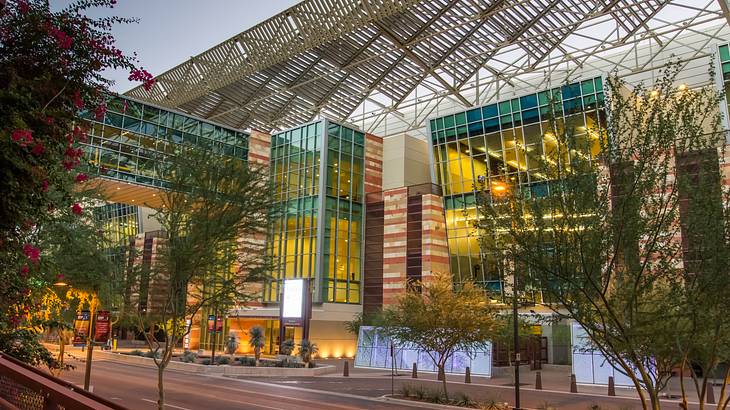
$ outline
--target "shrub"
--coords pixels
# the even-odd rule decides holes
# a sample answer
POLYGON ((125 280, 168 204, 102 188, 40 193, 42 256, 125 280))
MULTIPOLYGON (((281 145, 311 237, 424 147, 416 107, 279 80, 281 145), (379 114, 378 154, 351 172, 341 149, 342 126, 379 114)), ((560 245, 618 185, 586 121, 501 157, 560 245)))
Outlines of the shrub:
POLYGON ((428 401, 432 403, 439 404, 446 403, 447 401, 442 392, 440 389, 427 389, 426 395, 425 399, 428 401))
POLYGON ((236 337, 235 333, 231 332, 228 337, 227 342, 226 340, 225 350, 227 354, 232 355, 235 353, 239 346, 239 342, 236 337))
POLYGON ((411 396, 414 392, 414 387, 408 384, 403 384, 401 387, 400 392, 402 396, 407 398, 411 396))
POLYGON ((130 351, 128 354, 131 355, 138 356, 142 356, 145 354, 140 350, 135 349, 135 350, 130 351))
POLYGON ((418 385, 413 389, 413 393, 415 397, 419 400, 423 400, 425 399, 427 395, 427 391, 426 390, 422 385, 418 385))
POLYGON ((201 364, 206 365, 210 365, 211 361, 210 359, 203 359, 201 362, 201 364))
POLYGON ((155 351, 149 350, 149 351, 142 353, 143 357, 152 358, 158 358, 158 360, 161 356, 161 352, 159 351, 155 351))
POLYGON ((478 404, 478 409, 483 410, 508 410, 510 407, 504 403, 496 401, 495 399, 490 399, 489 401, 481 403, 478 404))
POLYGON ((216 363, 220 365, 228 365, 230 362, 230 358, 225 356, 218 356, 220 357, 216 357, 216 363))
POLYGON ((185 351, 181 357, 181 361, 185 363, 194 363, 197 358, 197 354, 193 352, 189 351, 185 351))
POLYGON ((256 365, 256 361, 255 358, 252 358, 247 356, 243 356, 238 358, 239 363, 243 366, 254 366, 256 365))
POLYGON ((471 399, 471 397, 465 393, 461 392, 457 392, 454 397, 454 402, 457 406, 468 407, 472 407, 476 405, 475 401, 471 399))

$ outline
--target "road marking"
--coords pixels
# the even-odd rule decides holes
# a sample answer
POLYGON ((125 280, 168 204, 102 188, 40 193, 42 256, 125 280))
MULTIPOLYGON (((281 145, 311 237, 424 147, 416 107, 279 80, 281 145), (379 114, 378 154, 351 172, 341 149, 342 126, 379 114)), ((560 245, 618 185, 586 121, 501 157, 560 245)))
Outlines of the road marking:
MULTIPOLYGON (((215 378, 219 378, 257 385, 287 389, 311 393, 315 393, 335 396, 359 400, 371 401, 381 403, 388 402, 384 398, 343 393, 324 390, 314 389, 284 385, 273 383, 262 382, 245 379, 238 379, 229 377, 213 375, 205 375, 206 377, 215 378)), ((282 396, 275 396, 259 392, 218 385, 217 388, 227 389, 237 391, 249 392, 257 394, 281 398, 282 396)), ((402 403, 405 406, 422 408, 431 403, 421 403, 415 402, 411 404, 402 403)), ((311 400, 298 399, 291 397, 286 397, 287 400, 304 401, 311 404, 311 400)), ((357 409, 352 407, 335 404, 328 405, 347 409, 357 409)))
MULTIPOLYGON (((182 410, 193 410, 188 408, 173 405, 165 403, 164 406, 182 410)), ((157 404, 157 401, 142 398, 141 400, 155 404, 157 404)))

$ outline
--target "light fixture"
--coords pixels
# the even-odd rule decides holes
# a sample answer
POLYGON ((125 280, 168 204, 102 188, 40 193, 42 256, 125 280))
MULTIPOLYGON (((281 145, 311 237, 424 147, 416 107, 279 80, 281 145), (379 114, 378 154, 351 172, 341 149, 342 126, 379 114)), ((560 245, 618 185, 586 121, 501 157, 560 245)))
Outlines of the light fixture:
POLYGON ((659 95, 659 91, 657 90, 653 90, 652 92, 651 90, 650 96, 654 98, 658 96, 659 95))
POLYGON ((68 286, 67 282, 59 281, 54 283, 53 282, 53 286, 58 287, 64 287, 68 286))
POLYGON ((678 87, 679 90, 682 91, 686 90, 688 88, 687 84, 683 84, 685 83, 681 84, 678 87))

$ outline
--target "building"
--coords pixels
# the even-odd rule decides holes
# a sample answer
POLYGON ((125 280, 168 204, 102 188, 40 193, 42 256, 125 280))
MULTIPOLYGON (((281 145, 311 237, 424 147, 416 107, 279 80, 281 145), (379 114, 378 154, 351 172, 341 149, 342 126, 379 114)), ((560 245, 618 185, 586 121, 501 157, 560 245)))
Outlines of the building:
MULTIPOLYGON (((267 352, 275 351, 281 281, 286 278, 311 277, 314 307, 311 338, 319 343, 322 356, 354 355, 354 337, 344 331, 344 323, 363 311, 374 311, 389 303, 411 283, 441 271, 451 272, 455 281, 476 280, 498 301, 507 295, 510 281, 496 256, 482 252, 474 234, 476 185, 506 168, 517 183, 539 196, 546 182, 530 157, 546 155, 554 141, 546 127, 546 114, 552 100, 560 117, 575 128, 588 149, 575 155, 593 156, 604 129, 605 76, 615 72, 630 84, 650 82, 675 58, 682 67, 678 81, 695 88, 711 81, 705 74, 711 62, 720 72, 715 81, 721 91, 730 80, 730 14, 724 0, 699 7, 681 0, 613 1, 442 2, 433 0, 383 1, 380 7, 354 0, 335 6, 324 1, 307 0, 159 75, 151 92, 139 87, 110 102, 107 116, 94 124, 87 153, 105 182, 111 201, 155 207, 155 192, 165 186, 155 173, 155 164, 182 142, 211 141, 226 155, 267 164, 277 188, 276 199, 283 216, 273 225, 268 239, 270 254, 278 260, 272 281, 263 285, 260 305, 228 314, 227 329, 240 333, 257 324, 267 329, 267 352), (342 13, 332 7, 346 7, 351 13, 342 13)), ((547 360, 562 362, 570 345, 566 326, 556 325, 534 329, 548 341, 547 360)), ((537 289, 526 289, 522 297, 537 314, 546 313, 544 294, 537 289)), ((192 346, 210 347, 200 324, 194 329, 192 346)), ((728 92, 719 109, 727 119, 728 92)), ((144 234, 146 227, 133 233, 131 226, 124 234, 144 234)))

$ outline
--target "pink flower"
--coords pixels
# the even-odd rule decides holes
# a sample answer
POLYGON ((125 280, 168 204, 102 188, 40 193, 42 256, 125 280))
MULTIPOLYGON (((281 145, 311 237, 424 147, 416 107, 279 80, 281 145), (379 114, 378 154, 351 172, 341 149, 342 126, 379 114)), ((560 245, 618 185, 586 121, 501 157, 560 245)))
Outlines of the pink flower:
POLYGON ((77 203, 75 203, 72 207, 72 212, 76 215, 82 215, 83 210, 81 206, 77 203))
POLYGON ((57 281, 61 281, 65 279, 65 275, 60 273, 56 275, 56 279, 57 281))
POLYGON ((103 120, 106 110, 106 105, 102 102, 96 107, 95 112, 95 118, 98 122, 99 121, 103 120))
MULTIPOLYGON (((72 138, 75 139, 85 142, 87 141, 87 136, 85 128, 75 126, 73 130, 72 138)), ((73 140, 68 141, 73 143, 73 140)))
POLYGON ((81 96, 80 90, 76 90, 73 95, 73 101, 76 108, 80 110, 84 108, 84 102, 81 96))
POLYGON ((30 244, 25 244, 23 248, 23 251, 25 255, 32 263, 36 264, 39 262, 40 254, 40 249, 30 244))
POLYGON ((11 135, 11 139, 15 142, 19 143, 20 147, 25 147, 30 144, 33 140, 32 131, 27 129, 16 129, 11 135))
POLYGON ((51 36, 55 38, 57 43, 61 49, 69 49, 72 44, 72 38, 67 34, 63 31, 55 27, 48 27, 48 31, 51 36))
POLYGON ((152 75, 147 71, 143 68, 138 69, 134 68, 131 72, 128 78, 129 81, 139 81, 143 83, 144 89, 148 91, 152 88, 156 81, 152 75))
POLYGON ((24 15, 28 13, 29 9, 29 5, 27 1, 23 0, 20 0, 18 3, 18 9, 20 13, 24 15))
POLYGON ((49 116, 47 116, 45 121, 47 125, 53 125, 55 121, 53 117, 49 116))
POLYGON ((47 192, 49 187, 49 183, 48 180, 44 180, 42 183, 42 190, 43 192, 47 192))
POLYGON ((23 265, 20 270, 21 275, 25 278, 28 274, 30 270, 29 266, 27 265, 23 265))
POLYGON ((33 147, 31 151, 32 154, 36 156, 39 156, 45 152, 45 148, 43 144, 41 142, 37 142, 33 147))
POLYGON ((84 182, 84 181, 88 180, 88 176, 87 175, 83 173, 79 173, 75 178, 75 182, 80 183, 84 182))

